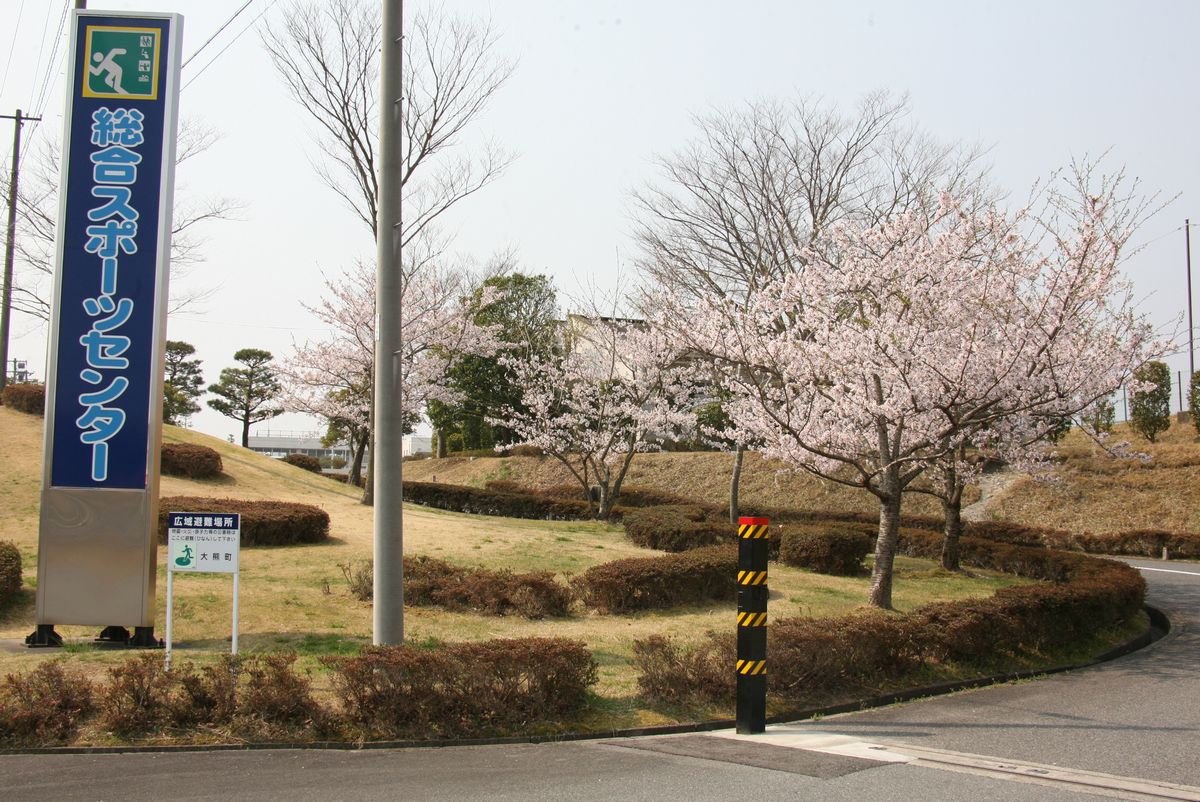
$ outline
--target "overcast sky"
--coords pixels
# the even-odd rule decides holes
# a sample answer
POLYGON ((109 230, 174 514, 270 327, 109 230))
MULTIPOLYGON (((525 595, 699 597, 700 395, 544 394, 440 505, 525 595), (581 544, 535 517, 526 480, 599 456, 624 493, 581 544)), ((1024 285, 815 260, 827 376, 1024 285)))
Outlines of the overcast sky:
MULTIPOLYGON (((500 180, 456 209, 448 223, 455 250, 482 260, 497 250, 513 247, 524 270, 551 274, 564 298, 590 285, 611 286, 632 260, 628 192, 653 176, 652 159, 683 146, 695 132, 690 115, 756 98, 815 95, 849 108, 866 92, 879 88, 910 95, 913 120, 941 139, 986 145, 996 182, 1021 199, 1034 180, 1075 157, 1107 151, 1151 192, 1179 198, 1140 232, 1145 249, 1126 266, 1148 313, 1163 326, 1186 310, 1183 219, 1200 219, 1200 175, 1193 141, 1200 127, 1194 85, 1200 66, 1194 35, 1200 24, 1200 4, 1189 2, 759 2, 721 3, 698 0, 445 0, 446 13, 491 17, 502 35, 498 51, 519 64, 467 140, 493 139, 519 156, 500 180)), ((241 219, 207 229, 206 261, 193 270, 187 285, 214 290, 204 308, 172 317, 167 336, 195 344, 211 382, 240 347, 264 347, 285 358, 294 343, 323 334, 301 303, 319 297, 323 273, 335 274, 357 257, 374 258, 370 233, 314 175, 312 125, 287 96, 262 49, 256 29, 287 8, 291 0, 256 0, 184 70, 181 115, 202 120, 223 133, 217 145, 183 166, 177 176, 180 197, 228 196, 245 204, 241 219)), ((59 135, 63 107, 65 32, 56 35, 64 0, 0 0, 0 109, 44 115, 44 124, 26 127, 27 150, 59 135)), ((173 10, 185 15, 183 53, 190 56, 246 0, 163 0, 145 3, 91 0, 90 9, 173 10)), ((9 356, 28 359, 41 378, 46 329, 35 321, 17 316, 9 356)), ((208 409, 193 418, 194 428, 223 437, 239 427, 208 409)), ((316 421, 291 414, 270 423, 272 429, 316 430, 316 421)), ((0 127, 5 171, 11 126, 0 127)), ((1169 360, 1172 370, 1188 370, 1183 351, 1169 360)), ((408 0, 407 13, 428 4, 408 0)))

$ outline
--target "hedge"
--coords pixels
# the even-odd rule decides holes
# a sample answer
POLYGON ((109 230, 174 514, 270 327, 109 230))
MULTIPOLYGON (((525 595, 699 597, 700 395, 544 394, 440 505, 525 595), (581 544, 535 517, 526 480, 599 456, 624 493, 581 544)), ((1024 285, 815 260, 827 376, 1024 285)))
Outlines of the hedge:
POLYGON ((779 560, 785 564, 814 571, 818 573, 845 576, 855 575, 864 572, 863 560, 874 547, 873 537, 850 525, 829 524, 815 525, 789 526, 781 537, 779 560))
POLYGON ((660 505, 631 510, 624 515, 622 522, 628 538, 637 545, 647 548, 676 552, 732 541, 736 538, 736 528, 727 521, 708 521, 704 508, 699 505, 660 505))
POLYGON ((322 468, 319 458, 308 455, 296 453, 289 453, 281 460, 285 463, 311 472, 320 473, 322 468))
POLYGON ((363 738, 448 738, 528 732, 537 725, 553 725, 584 707, 588 689, 597 682, 597 664, 581 641, 547 638, 524 638, 447 645, 432 649, 404 646, 369 647, 356 657, 326 657, 322 662, 333 670, 333 689, 344 711, 345 721, 363 738))
POLYGON ((662 609, 690 603, 736 599, 737 547, 731 544, 690 550, 682 553, 651 557, 622 559, 591 567, 571 583, 584 604, 603 613, 626 613, 648 609, 662 609))
POLYGON ((530 519, 559 520, 580 520, 594 518, 595 509, 587 501, 551 498, 537 495, 475 488, 457 485, 419 482, 403 482, 403 492, 405 501, 435 508, 477 514, 530 519))
POLYGON ((22 562, 20 553, 14 543, 6 541, 0 541, 0 606, 4 605, 20 590, 22 583, 22 562))
POLYGON ((241 546, 272 546, 320 542, 329 538, 329 514, 317 506, 289 502, 224 499, 205 497, 176 496, 160 498, 158 529, 159 543, 167 543, 167 516, 169 512, 236 513, 241 515, 241 546))
POLYGON ((22 383, 20 384, 7 384, 0 393, 0 401, 5 406, 21 412, 38 415, 44 415, 45 397, 45 385, 38 383, 22 383))
MULTIPOLYGON (((572 598, 570 589, 556 582, 551 572, 518 573, 459 566, 427 556, 404 557, 404 602, 414 606, 435 606, 454 611, 471 611, 495 615, 517 614, 530 619, 568 616, 572 598)), ((361 601, 371 601, 373 597, 373 562, 368 560, 358 564, 345 563, 340 566, 354 596, 361 601)))
POLYGON ((160 460, 161 472, 166 475, 187 477, 193 479, 214 478, 222 474, 223 466, 219 453, 213 449, 202 445, 179 443, 166 443, 161 446, 160 460))
MULTIPOLYGON (((909 676, 916 679, 932 664, 960 661, 974 666, 989 665, 1005 654, 1078 642, 1130 619, 1141 608, 1146 585, 1137 570, 1121 563, 1081 555, 964 537, 961 542, 963 563, 1023 575, 1043 582, 1000 589, 991 598, 929 604, 907 614, 870 612, 825 619, 795 618, 774 620, 768 632, 771 661, 768 689, 776 703, 798 706, 864 691, 871 692, 909 676)), ((638 686, 646 699, 659 705, 698 701, 727 705, 733 700, 734 675, 728 668, 736 657, 736 636, 729 632, 712 632, 698 646, 682 646, 668 638, 654 637, 635 643, 635 660, 641 672, 638 686)), ((900 553, 932 559, 940 554, 941 536, 933 532, 905 528, 900 534, 900 553)))

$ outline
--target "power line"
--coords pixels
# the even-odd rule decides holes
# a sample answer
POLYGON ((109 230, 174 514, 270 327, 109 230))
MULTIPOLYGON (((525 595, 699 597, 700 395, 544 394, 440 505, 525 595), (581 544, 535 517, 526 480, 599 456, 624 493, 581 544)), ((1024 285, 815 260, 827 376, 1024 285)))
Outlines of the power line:
MULTIPOLYGON (((60 73, 58 66, 58 53, 64 39, 63 34, 68 13, 73 4, 71 0, 65 1, 58 25, 50 60, 46 67, 45 79, 42 83, 42 91, 38 93, 34 107, 40 118, 44 118, 45 106, 57 84, 60 73)), ((40 128, 40 121, 31 125, 29 136, 30 145, 40 128)), ((23 152, 21 158, 23 163, 25 156, 31 149, 27 147, 23 152)))
POLYGON ((235 43, 269 11, 277 4, 279 0, 272 0, 272 2, 267 6, 208 62, 180 88, 181 92, 189 86, 205 72, 210 67, 235 43))
POLYGON ((46 45, 46 37, 53 6, 49 1, 46 5, 46 12, 43 25, 43 30, 39 40, 39 44, 38 55, 32 75, 32 82, 30 90, 30 100, 31 108, 34 95, 36 94, 37 82, 41 72, 41 64, 46 45))
POLYGON ((186 68, 188 64, 210 44, 249 6, 255 1, 253 0, 246 0, 246 2, 239 8, 198 48, 182 63, 182 68, 186 68))
POLYGON ((7 85, 7 79, 11 65, 12 57, 15 50, 15 43, 17 39, 21 20, 22 19, 25 0, 21 0, 16 22, 13 26, 13 33, 9 53, 7 58, 3 76, 0 80, 0 95, 2 95, 7 85))

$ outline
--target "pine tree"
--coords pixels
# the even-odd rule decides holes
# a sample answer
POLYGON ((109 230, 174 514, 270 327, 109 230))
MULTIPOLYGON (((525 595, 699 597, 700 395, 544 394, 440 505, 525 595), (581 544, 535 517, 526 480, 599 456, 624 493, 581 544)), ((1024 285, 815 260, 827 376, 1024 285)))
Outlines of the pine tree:
POLYGON ((268 351, 246 347, 236 352, 233 358, 245 366, 224 368, 221 372, 219 382, 209 386, 208 390, 219 397, 207 401, 209 406, 224 415, 242 423, 242 447, 248 447, 249 428, 251 424, 267 420, 283 413, 283 408, 269 405, 272 401, 278 398, 282 389, 275 370, 271 365, 274 356, 268 351))
POLYGON ((167 341, 165 353, 163 422, 180 426, 186 418, 199 411, 201 407, 195 401, 202 395, 204 382, 201 370, 201 360, 189 358, 195 353, 195 349, 191 344, 181 341, 167 341))

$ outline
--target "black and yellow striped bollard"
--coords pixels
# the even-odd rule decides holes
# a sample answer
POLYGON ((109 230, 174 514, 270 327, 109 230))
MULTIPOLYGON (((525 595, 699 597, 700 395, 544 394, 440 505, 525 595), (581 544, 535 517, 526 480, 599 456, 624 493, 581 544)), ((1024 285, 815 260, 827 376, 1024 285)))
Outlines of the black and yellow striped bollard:
POLYGON ((767 605, 769 592, 767 583, 769 519, 756 517, 740 517, 739 524, 737 647, 736 730, 738 734, 752 734, 765 732, 767 657, 767 605))

